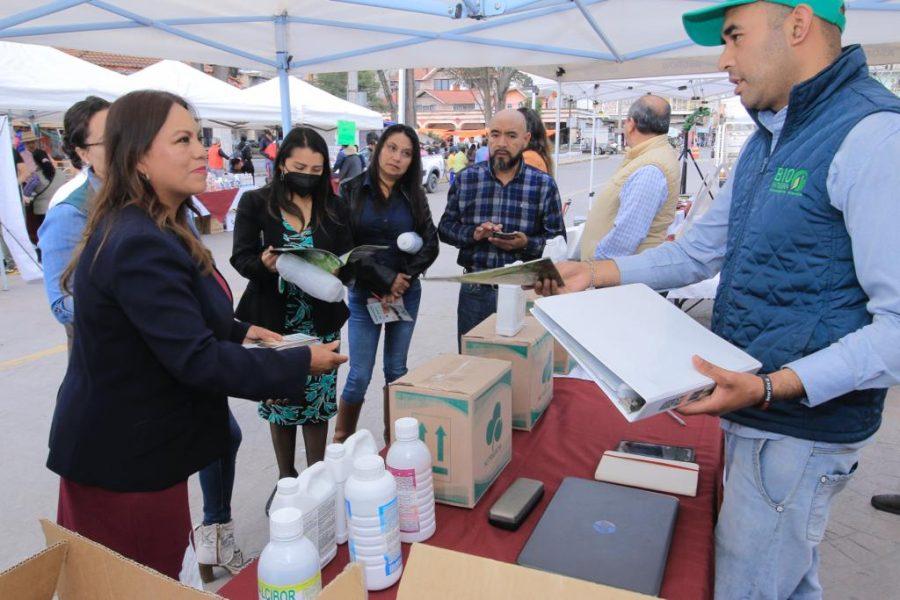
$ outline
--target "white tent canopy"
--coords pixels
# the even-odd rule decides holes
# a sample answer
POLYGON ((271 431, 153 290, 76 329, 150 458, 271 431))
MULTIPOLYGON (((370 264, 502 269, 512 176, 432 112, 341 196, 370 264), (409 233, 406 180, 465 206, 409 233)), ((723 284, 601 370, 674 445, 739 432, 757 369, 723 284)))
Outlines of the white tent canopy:
MULTIPOLYGON (((334 129, 338 120, 355 121, 358 130, 372 129, 379 130, 383 128, 383 118, 379 113, 334 96, 298 78, 291 76, 289 80, 290 95, 292 99, 292 122, 305 124, 322 129, 334 129)), ((238 92, 244 102, 273 111, 277 114, 280 109, 279 90, 279 81, 277 78, 256 85, 238 92)))
MULTIPOLYGON (((727 74, 701 74, 675 77, 660 77, 636 79, 620 79, 591 82, 569 82, 562 84, 562 96, 571 96, 577 100, 582 99, 604 101, 630 100, 646 94, 652 94, 670 98, 689 99, 695 98, 708 99, 724 98, 733 95, 734 85, 729 82, 727 74)), ((535 77, 535 82, 538 87, 556 89, 556 83, 545 78, 535 77)))
POLYGON ((171 92, 182 96, 192 105, 201 119, 229 126, 268 125, 280 122, 280 110, 277 104, 273 106, 252 102, 239 89, 182 62, 171 60, 163 60, 125 78, 128 91, 144 89, 157 89, 171 92))
POLYGON ((87 62, 54 48, 0 41, 0 112, 33 118, 40 123, 60 125, 65 111, 73 104, 89 95, 95 95, 112 101, 125 91, 125 76, 87 62))

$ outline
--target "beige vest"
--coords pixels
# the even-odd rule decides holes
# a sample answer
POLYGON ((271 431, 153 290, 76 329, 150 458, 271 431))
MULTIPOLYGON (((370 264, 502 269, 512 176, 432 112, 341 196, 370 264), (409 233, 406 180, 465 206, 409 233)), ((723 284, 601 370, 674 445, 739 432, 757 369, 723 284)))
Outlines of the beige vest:
POLYGON ((587 218, 580 246, 582 259, 593 257, 597 244, 612 230, 620 205, 620 193, 628 178, 640 168, 650 165, 655 166, 663 172, 667 181, 668 198, 653 220, 647 236, 638 247, 636 253, 659 245, 665 241, 668 229, 674 219, 679 190, 680 172, 677 154, 669 143, 666 135, 659 135, 628 150, 622 163, 608 185, 603 189, 595 200, 587 218))

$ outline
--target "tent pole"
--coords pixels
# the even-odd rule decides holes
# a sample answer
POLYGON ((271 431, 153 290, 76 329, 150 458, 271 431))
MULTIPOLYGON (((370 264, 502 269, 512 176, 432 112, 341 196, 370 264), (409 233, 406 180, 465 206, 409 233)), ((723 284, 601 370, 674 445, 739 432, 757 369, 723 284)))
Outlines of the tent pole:
POLYGON ((402 124, 406 124, 406 69, 400 67, 398 75, 398 122, 402 124))
POLYGON ((276 59, 280 88, 282 135, 286 137, 291 130, 292 118, 289 77, 290 59, 287 54, 287 45, 286 12, 276 17, 275 22, 276 44, 276 50, 277 54, 276 59))
POLYGON ((555 128, 554 162, 557 168, 559 168, 560 138, 561 134, 560 129, 560 108, 562 88, 561 80, 557 78, 557 92, 556 105, 555 128))
POLYGON ((531 108, 532 110, 536 110, 537 104, 537 100, 538 90, 536 86, 532 88, 531 108))
POLYGON ((590 164, 589 191, 589 209, 592 208, 595 193, 594 190, 594 164, 596 148, 597 120, 596 114, 593 118, 590 164))

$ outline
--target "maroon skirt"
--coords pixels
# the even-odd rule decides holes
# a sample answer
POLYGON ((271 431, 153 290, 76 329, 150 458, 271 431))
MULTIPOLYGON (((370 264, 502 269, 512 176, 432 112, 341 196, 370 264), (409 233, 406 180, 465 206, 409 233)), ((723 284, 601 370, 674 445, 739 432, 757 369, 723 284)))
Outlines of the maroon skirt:
POLYGON ((183 481, 165 490, 154 492, 116 492, 80 484, 61 478, 57 520, 59 525, 76 532, 138 562, 174 579, 178 580, 191 529, 187 482, 183 481))

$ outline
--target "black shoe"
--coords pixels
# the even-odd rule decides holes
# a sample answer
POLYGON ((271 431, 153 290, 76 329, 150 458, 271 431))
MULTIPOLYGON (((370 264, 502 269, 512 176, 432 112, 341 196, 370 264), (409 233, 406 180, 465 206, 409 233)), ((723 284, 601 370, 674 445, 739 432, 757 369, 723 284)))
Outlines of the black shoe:
POLYGON ((900 494, 884 494, 871 497, 871 503, 874 508, 878 510, 900 515, 900 494))
POLYGON ((265 513, 268 518, 269 515, 269 511, 275 495, 277 491, 277 484, 276 486, 273 490, 268 499, 265 506, 265 513))

